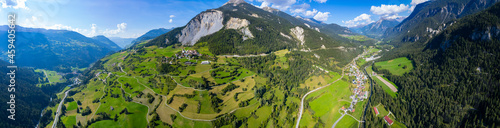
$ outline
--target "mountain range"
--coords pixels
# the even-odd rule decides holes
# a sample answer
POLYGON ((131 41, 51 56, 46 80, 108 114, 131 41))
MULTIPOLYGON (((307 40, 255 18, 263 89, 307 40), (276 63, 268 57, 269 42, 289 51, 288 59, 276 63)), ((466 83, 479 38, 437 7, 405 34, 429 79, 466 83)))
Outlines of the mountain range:
MULTIPOLYGON (((500 69, 500 27, 500 0, 435 0, 418 4, 410 15, 402 21, 383 19, 359 28, 349 28, 334 24, 327 24, 313 19, 294 16, 270 7, 259 8, 242 0, 230 0, 222 6, 201 12, 183 26, 169 29, 154 29, 131 41, 127 48, 114 42, 125 42, 132 39, 110 38, 99 36, 89 38, 75 32, 63 30, 50 30, 19 27, 18 65, 64 71, 74 67, 84 67, 93 64, 80 75, 82 83, 65 89, 72 89, 65 97, 62 92, 56 96, 45 87, 27 86, 25 90, 32 90, 32 94, 23 95, 21 99, 37 96, 44 98, 54 95, 54 101, 39 100, 19 103, 24 106, 34 107, 31 114, 21 113, 37 121, 33 115, 42 112, 41 127, 50 127, 54 123, 58 127, 249 127, 428 127, 496 127, 500 122, 500 69), (62 114, 57 122, 52 121, 56 114, 62 114), (62 99, 62 111, 57 110, 58 104, 62 99), (44 110, 37 109, 47 103, 48 107, 44 110)), ((36 84, 44 80, 43 74, 34 72, 32 68, 24 68, 20 69, 27 74, 20 79, 21 84, 36 84)), ((0 123, 4 127, 32 125, 34 120, 26 124, 0 123)), ((0 66, 6 67, 7 63, 0 60, 0 66)), ((1 71, 5 76, 6 69, 2 67, 1 71)), ((4 55, 7 48, 1 47, 4 55)))
MULTIPOLYGON (((25 28, 20 26, 16 26, 16 65, 47 69, 65 72, 70 72, 72 67, 74 68, 81 67, 79 68, 87 67, 98 59, 103 57, 109 53, 122 49, 105 37, 103 36, 99 36, 95 39, 89 38, 74 31, 62 30, 51 30, 36 28, 25 28), (103 39, 104 42, 99 41, 103 39)), ((7 40, 7 26, 1 26, 0 32, 2 33, 0 39, 7 40)), ((7 50, 7 46, 5 43, 0 49, 3 55, 6 55, 7 50)), ((2 60, 7 60, 6 56, 1 56, 2 60)))
POLYGON ((365 35, 372 38, 382 38, 383 34, 387 31, 385 30, 391 29, 400 23, 397 20, 385 19, 382 18, 376 22, 369 24, 365 26, 355 28, 351 28, 356 32, 365 35))

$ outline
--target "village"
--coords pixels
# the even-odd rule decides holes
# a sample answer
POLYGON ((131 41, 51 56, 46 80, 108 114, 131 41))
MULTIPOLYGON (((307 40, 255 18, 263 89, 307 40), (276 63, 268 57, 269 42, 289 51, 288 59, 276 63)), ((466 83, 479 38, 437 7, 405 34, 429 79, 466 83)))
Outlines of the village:
MULTIPOLYGON (((163 63, 167 63, 172 64, 176 62, 176 60, 180 59, 185 58, 189 60, 193 59, 197 59, 198 57, 202 56, 204 56, 195 50, 187 50, 183 49, 180 52, 175 54, 175 57, 171 57, 165 56, 163 63)), ((198 61, 196 60, 196 62, 186 61, 185 60, 184 65, 193 65, 197 64, 198 61)), ((208 61, 202 61, 201 64, 209 64, 212 62, 207 60, 208 61)))
POLYGON ((365 85, 367 80, 367 76, 359 70, 357 66, 355 61, 354 63, 350 64, 349 73, 346 74, 351 77, 353 76, 356 77, 352 80, 352 84, 353 84, 356 86, 353 90, 352 88, 353 93, 354 94, 350 96, 351 101, 352 100, 350 105, 348 108, 342 107, 342 110, 351 112, 355 112, 355 109, 357 108, 354 107, 357 103, 367 99, 369 94, 367 90, 365 90, 365 85))

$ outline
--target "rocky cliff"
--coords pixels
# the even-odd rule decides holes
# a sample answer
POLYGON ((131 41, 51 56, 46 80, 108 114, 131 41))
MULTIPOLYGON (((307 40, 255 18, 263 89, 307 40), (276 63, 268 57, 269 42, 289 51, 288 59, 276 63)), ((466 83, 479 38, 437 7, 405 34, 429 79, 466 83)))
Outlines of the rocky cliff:
POLYGON ((217 10, 210 10, 199 14, 189 22, 177 37, 179 41, 180 42, 184 45, 194 45, 201 37, 212 34, 218 31, 224 27, 223 23, 223 14, 221 11, 217 10))

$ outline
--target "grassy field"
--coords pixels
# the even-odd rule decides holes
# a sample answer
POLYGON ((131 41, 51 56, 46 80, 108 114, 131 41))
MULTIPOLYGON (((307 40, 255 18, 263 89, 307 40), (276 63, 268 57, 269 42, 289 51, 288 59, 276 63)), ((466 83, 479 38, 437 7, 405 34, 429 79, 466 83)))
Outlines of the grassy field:
POLYGON ((351 128, 358 128, 358 121, 357 121, 353 118, 351 116, 345 115, 338 123, 336 126, 336 127, 351 128))
POLYGON ((63 123, 64 123, 67 128, 73 127, 73 123, 74 124, 78 123, 76 121, 76 117, 74 116, 62 116, 61 119, 63 123))
MULTIPOLYGON (((312 111, 314 111, 314 115, 308 111, 304 111, 303 119, 301 119, 300 127, 306 126, 309 127, 313 127, 315 124, 313 120, 312 120, 312 116, 316 117, 320 117, 327 127, 333 126, 334 120, 337 120, 341 115, 338 110, 343 106, 349 106, 350 102, 349 96, 351 93, 349 89, 349 83, 345 81, 341 80, 323 89, 316 92, 310 94, 306 99, 313 99, 308 103, 312 111), (308 118, 309 115, 311 118, 308 118)), ((306 110, 308 109, 303 109, 306 110)))
MULTIPOLYGON (((375 82, 378 85, 382 87, 384 91, 390 95, 390 96, 395 97, 397 96, 397 92, 393 92, 388 86, 379 79, 376 77, 372 77, 372 78, 375 82)), ((386 78, 382 76, 379 77, 381 77, 390 83, 394 85, 394 87, 398 88, 394 83, 390 81, 386 78)))
POLYGON ((46 73, 46 78, 48 78, 50 82, 51 83, 55 83, 64 82, 64 80, 63 80, 61 75, 58 75, 56 71, 47 70, 43 69, 36 69, 35 72, 46 73))
MULTIPOLYGON (((383 119, 383 117, 389 114, 389 113, 390 112, 386 110, 383 104, 379 104, 375 106, 378 110, 379 111, 379 115, 376 116, 383 119)), ((400 122, 396 120, 396 119, 393 114, 392 114, 388 116, 390 119, 394 121, 393 125, 390 126, 393 128, 406 128, 406 126, 400 122)), ((373 107, 370 108, 373 109, 373 107)))
POLYGON ((408 72, 412 70, 413 69, 413 65, 410 59, 409 61, 408 58, 404 57, 400 57, 402 58, 397 58, 392 60, 379 62, 375 63, 375 66, 380 69, 385 69, 392 73, 390 74, 397 75, 403 75, 403 74, 408 72), (406 68, 403 67, 407 66, 406 67, 406 68))
POLYGON ((67 107, 67 111, 75 110, 78 106, 76 102, 74 101, 72 102, 70 102, 67 107))

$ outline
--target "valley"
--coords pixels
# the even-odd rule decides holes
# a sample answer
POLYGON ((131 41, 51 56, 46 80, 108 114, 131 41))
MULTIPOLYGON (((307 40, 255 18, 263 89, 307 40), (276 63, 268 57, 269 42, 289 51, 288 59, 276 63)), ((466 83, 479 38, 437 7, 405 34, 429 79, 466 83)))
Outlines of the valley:
MULTIPOLYGON (((17 30, 19 36, 16 62, 18 78, 17 103, 19 121, 0 121, 0 127, 73 128, 205 128, 209 127, 224 128, 310 128, 413 127, 497 127, 500 123, 500 95, 500 51, 500 5, 499 0, 443 0, 400 2, 400 5, 370 5, 370 14, 363 13, 352 20, 346 21, 337 14, 306 9, 328 2, 316 1, 297 1, 286 6, 279 6, 276 2, 262 1, 230 0, 222 4, 218 1, 193 8, 174 15, 169 11, 150 11, 166 7, 163 2, 126 3, 141 7, 148 5, 140 14, 146 17, 147 24, 138 25, 132 22, 116 24, 116 29, 99 28, 92 22, 90 30, 59 26, 67 29, 50 29, 19 26, 17 30), (329 16, 338 18, 334 24, 329 16), (401 10, 383 10, 388 8, 398 8, 401 10), (341 20, 343 26, 335 24, 341 20)), ((9 88, 8 68, 0 68, 2 87, 9 88)), ((0 57, 0 66, 10 66, 5 57, 0 57)), ((0 50, 5 55, 9 51, 3 46, 0 50)), ((137 14, 135 8, 129 8, 132 14, 137 14)), ((2 111, 0 115, 7 115, 10 111, 2 111)), ((0 98, 1 102, 8 102, 7 98, 0 98)), ((10 97, 5 93, 0 93, 4 97, 10 97)), ((11 106, 0 106, 2 110, 11 106)))

